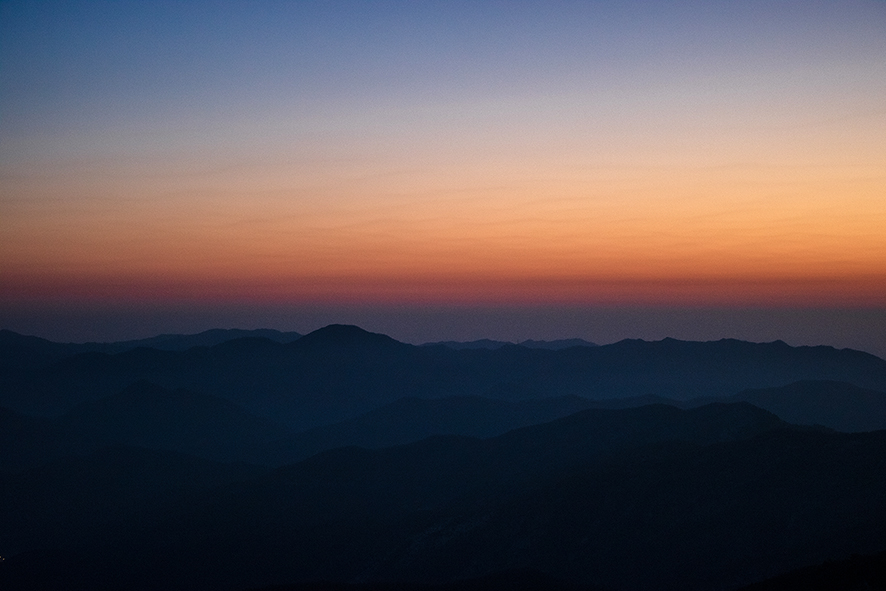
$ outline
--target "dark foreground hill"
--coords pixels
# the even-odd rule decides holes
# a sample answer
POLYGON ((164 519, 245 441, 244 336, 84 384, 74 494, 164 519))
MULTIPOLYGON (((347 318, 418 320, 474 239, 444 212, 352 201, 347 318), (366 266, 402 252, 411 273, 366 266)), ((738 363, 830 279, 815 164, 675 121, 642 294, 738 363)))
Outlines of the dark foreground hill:
POLYGON ((180 389, 170 390, 140 380, 122 392, 94 402, 83 403, 56 419, 28 416, 0 407, 0 471, 13 472, 40 465, 63 456, 93 451, 108 445, 118 444, 178 452, 218 461, 244 461, 266 466, 279 466, 303 460, 319 452, 339 447, 356 446, 375 449, 418 441, 437 434, 491 437, 516 428, 545 422, 591 408, 631 408, 665 401, 654 397, 596 401, 572 396, 510 402, 473 396, 432 399, 404 398, 347 421, 296 433, 275 422, 255 416, 225 399, 180 389))
MULTIPOLYGON (((124 446, 112 446, 52 460, 38 467, 0 476, 0 555, 5 557, 26 553, 22 556, 27 562, 28 552, 53 552, 63 548, 62 554, 79 555, 80 549, 101 546, 109 540, 117 541, 150 527, 184 502, 220 485, 257 476, 265 470, 245 464, 222 464, 177 453, 124 446)), ((55 568, 52 564, 42 563, 42 568, 55 568)))
POLYGON ((796 424, 813 425, 817 424, 845 432, 859 432, 886 429, 886 392, 862 388, 844 382, 826 381, 803 381, 776 388, 758 389, 744 391, 730 398, 733 401, 745 401, 772 412, 788 422, 796 424))
POLYGON ((110 445, 123 445, 176 452, 217 461, 249 461, 265 465, 273 463, 268 450, 272 443, 289 435, 291 431, 278 423, 255 416, 225 399, 181 389, 168 390, 145 381, 138 381, 122 392, 95 402, 82 403, 60 417, 52 419, 25 415, 0 407, 0 472, 13 472, 41 466, 51 461, 67 456, 92 452, 110 445))
POLYGON ((606 591, 605 589, 594 585, 583 585, 567 581, 529 569, 518 569, 484 576, 445 583, 422 583, 412 582, 382 583, 378 582, 366 583, 313 582, 290 585, 273 585, 249 591, 606 591))
POLYGON ((59 427, 56 420, 24 415, 0 406, 0 474, 17 472, 32 467, 36 467, 54 459, 94 450, 108 443, 105 439, 88 434, 70 433, 59 427))
POLYGON ((58 346, 5 335, 5 354, 20 361, 0 364, 0 404, 16 411, 55 417, 85 402, 92 402, 116 394, 140 379, 171 389, 182 388, 227 399, 256 415, 285 423, 292 429, 303 430, 349 419, 404 397, 439 398, 450 396, 481 396, 509 401, 566 396, 605 399, 657 396, 682 400, 700 397, 727 397, 746 389, 779 387, 802 380, 832 380, 886 392, 886 361, 865 353, 822 347, 791 347, 781 342, 756 344, 732 340, 701 343, 666 339, 658 342, 626 341, 604 346, 546 350, 507 345, 497 349, 454 350, 443 346, 416 347, 350 326, 331 325, 285 345, 265 338, 239 338, 209 347, 194 347, 182 352, 138 348, 114 354, 94 352, 63 355, 58 346))
MULTIPOLYGON (((456 581, 444 584, 400 583, 343 583, 321 582, 268 586, 254 591, 605 591, 605 588, 594 585, 583 585, 565 581, 528 569, 497 573, 483 577, 456 581)), ((855 555, 845 560, 833 561, 793 571, 743 588, 739 591, 883 591, 886 587, 886 551, 871 555, 855 555)))
POLYGON ((253 459, 269 444, 288 435, 290 431, 283 426, 267 419, 257 417, 225 399, 182 389, 168 390, 145 381, 139 381, 120 393, 100 400, 79 405, 54 422, 65 432, 86 437, 90 435, 111 442, 153 449, 176 451, 218 461, 229 461, 253 459))
POLYGON ((652 404, 670 403, 667 399, 651 397, 599 400, 570 396, 515 401, 494 399, 475 396, 454 396, 436 399, 403 398, 352 419, 286 436, 264 447, 254 458, 257 463, 277 466, 302 460, 319 452, 340 447, 353 446, 375 449, 419 441, 433 435, 455 435, 483 438, 497 436, 514 429, 546 422, 588 409, 613 409, 632 408, 652 404))
POLYGON ((0 565, 0 587, 7 589, 235 589, 326 580, 338 583, 378 582, 451 583, 461 580, 497 581, 513 572, 536 573, 540 579, 609 590, 660 589, 733 589, 797 568, 886 549, 886 432, 851 434, 793 429, 771 414, 747 404, 714 404, 687 411, 660 404, 625 410, 586 410, 552 422, 515 430, 490 439, 443 436, 380 450, 340 448, 273 471, 187 460, 180 456, 120 452, 91 454, 9 476, 3 480, 1 555, 16 554, 0 565))
POLYGON ((749 586, 740 591, 879 591, 886 590, 886 551, 871 555, 861 555, 855 554, 845 560, 830 560, 822 564, 795 570, 749 586))

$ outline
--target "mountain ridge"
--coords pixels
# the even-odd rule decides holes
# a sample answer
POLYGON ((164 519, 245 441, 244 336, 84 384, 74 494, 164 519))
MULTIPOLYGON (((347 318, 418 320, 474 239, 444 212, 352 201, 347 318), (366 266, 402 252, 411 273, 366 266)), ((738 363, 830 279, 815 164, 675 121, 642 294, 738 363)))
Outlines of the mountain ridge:
POLYGON ((865 353, 822 347, 792 347, 780 342, 758 344, 732 340, 697 342, 669 339, 653 342, 626 340, 610 345, 547 350, 510 345, 495 349, 458 350, 410 345, 354 327, 333 324, 286 344, 256 337, 238 338, 210 347, 194 347, 184 351, 164 351, 142 347, 118 353, 84 352, 25 367, 0 367, 0 404, 16 411, 45 416, 57 416, 79 404, 110 396, 142 378, 169 389, 184 388, 226 398, 256 415, 284 422, 294 431, 345 421, 403 397, 436 398, 458 395, 473 395, 512 400, 574 396, 599 400, 653 396, 683 401, 702 397, 723 398, 751 388, 779 387, 801 380, 841 381, 872 390, 886 391, 886 361, 865 353))
POLYGON ((424 343, 418 346, 428 347, 441 346, 456 350, 465 349, 489 349, 494 350, 506 346, 521 346, 532 349, 539 349, 558 350, 576 346, 593 347, 599 346, 598 344, 579 338, 569 338, 571 339, 539 340, 528 339, 517 343, 506 341, 501 341, 486 339, 482 339, 471 341, 437 341, 424 343))
MULTIPOLYGON (((876 551, 886 540, 877 534, 886 523, 886 508, 877 502, 886 491, 886 432, 847 434, 791 428, 772 414, 745 403, 708 405, 687 411, 661 404, 626 410, 591 410, 489 439, 443 436, 378 450, 349 447, 326 451, 296 464, 235 479, 172 504, 152 505, 145 524, 110 545, 87 545, 74 553, 83 559, 73 577, 85 588, 244 590, 276 582, 337 581, 411 581, 428 585, 489 576, 519 568, 534 569, 576 585, 596 585, 616 591, 733 588, 846 552, 876 551), (137 565, 163 565, 147 571, 137 565)), ((69 531, 78 521, 40 521, 41 535, 69 531)), ((117 519, 130 524, 131 513, 114 509, 103 529, 117 533, 117 519)), ((47 568, 40 560, 17 572, 24 579, 47 568)), ((90 494, 66 500, 87 503, 87 515, 99 507, 90 494)), ((44 496, 9 497, 12 508, 44 496)), ((73 474, 81 469, 60 467, 49 473, 73 474)), ((16 531, 30 532, 26 522, 17 524, 16 531)), ((134 506, 123 498, 114 507, 134 506)), ((54 479, 44 485, 55 491, 54 479)))

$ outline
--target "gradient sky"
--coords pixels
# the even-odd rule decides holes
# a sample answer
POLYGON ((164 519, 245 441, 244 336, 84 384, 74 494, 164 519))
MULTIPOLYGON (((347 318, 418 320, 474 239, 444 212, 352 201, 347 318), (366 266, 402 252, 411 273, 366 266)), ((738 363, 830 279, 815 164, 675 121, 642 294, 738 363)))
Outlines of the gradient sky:
MULTIPOLYGON (((539 310, 559 310, 563 333, 571 311, 632 310, 735 310, 738 315, 706 336, 761 336, 737 321, 746 310, 816 311, 780 338, 805 341, 796 328, 814 316, 822 327, 853 310, 872 337, 886 328, 886 1, 713 2, 26 2, 2 0, 0 12, 0 325, 69 340, 185 330, 183 310, 196 310, 218 325, 248 322, 247 317, 304 319, 324 308, 321 324, 370 313, 378 330, 390 332, 397 313, 461 309, 463 325, 480 310, 526 310, 537 328, 539 310), (118 319, 128 310, 155 319, 136 330, 118 319), (117 328, 90 333, 83 318, 117 328)), ((601 341, 589 325, 583 334, 510 334, 514 321, 486 324, 487 334, 447 332, 427 312, 425 341, 438 338, 578 336, 601 341)), ((622 337, 653 334, 627 322, 622 337)), ((316 326, 274 326, 304 331, 316 326)))

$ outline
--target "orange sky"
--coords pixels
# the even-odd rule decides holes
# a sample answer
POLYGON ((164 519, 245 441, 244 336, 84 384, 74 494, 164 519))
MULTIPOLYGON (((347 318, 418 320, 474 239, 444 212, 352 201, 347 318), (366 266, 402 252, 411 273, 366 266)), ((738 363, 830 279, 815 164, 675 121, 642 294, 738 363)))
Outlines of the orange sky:
MULTIPOLYGON (((271 176, 230 178, 226 189, 214 189, 206 178, 168 187, 169 178, 129 180, 127 192, 114 179, 70 176, 60 187, 54 179, 29 184, 12 206, 2 240, 5 298, 59 295, 142 299, 148 297, 275 300, 468 301, 625 303, 886 305, 886 213, 883 172, 872 164, 865 166, 596 168, 570 170, 557 166, 521 173, 516 169, 449 180, 406 173, 374 178, 352 178, 336 187, 332 179, 318 179, 313 186, 255 187, 274 180, 271 176)), ((283 166, 276 175, 292 174, 283 166)))
POLYGON ((293 28, 308 20, 330 35, 344 25, 362 44, 344 36, 322 56, 273 19, 246 59, 221 43, 232 23, 221 20, 202 33, 221 55, 188 40, 189 28, 161 10, 119 20, 185 43, 158 63, 129 46, 112 47, 120 40, 92 23, 68 50, 63 36, 80 34, 51 13, 31 14, 14 2, 4 7, 6 19, 18 23, 2 52, 12 68, 4 79, 4 132, 0 147, 0 300, 8 305, 33 300, 263 302, 370 302, 846 306, 886 307, 886 11, 882 3, 856 2, 818 10, 738 7, 725 2, 700 15, 677 3, 660 13, 622 11, 616 4, 511 15, 483 12, 482 36, 464 23, 441 29, 433 9, 373 14, 385 35, 376 36, 345 8, 329 14, 293 15, 293 28), (54 26, 61 36, 55 49, 43 35, 54 26), (38 81, 47 92, 29 95, 38 81))

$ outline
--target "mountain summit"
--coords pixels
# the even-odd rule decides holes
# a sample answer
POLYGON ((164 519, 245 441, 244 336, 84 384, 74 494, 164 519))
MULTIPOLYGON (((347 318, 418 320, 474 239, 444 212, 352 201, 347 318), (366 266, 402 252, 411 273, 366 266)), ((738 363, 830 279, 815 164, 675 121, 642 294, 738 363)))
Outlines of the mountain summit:
POLYGON ((370 332, 354 325, 332 324, 308 333, 293 343, 301 348, 322 348, 326 347, 365 348, 376 347, 393 348, 398 346, 403 347, 409 346, 385 335, 370 332))

